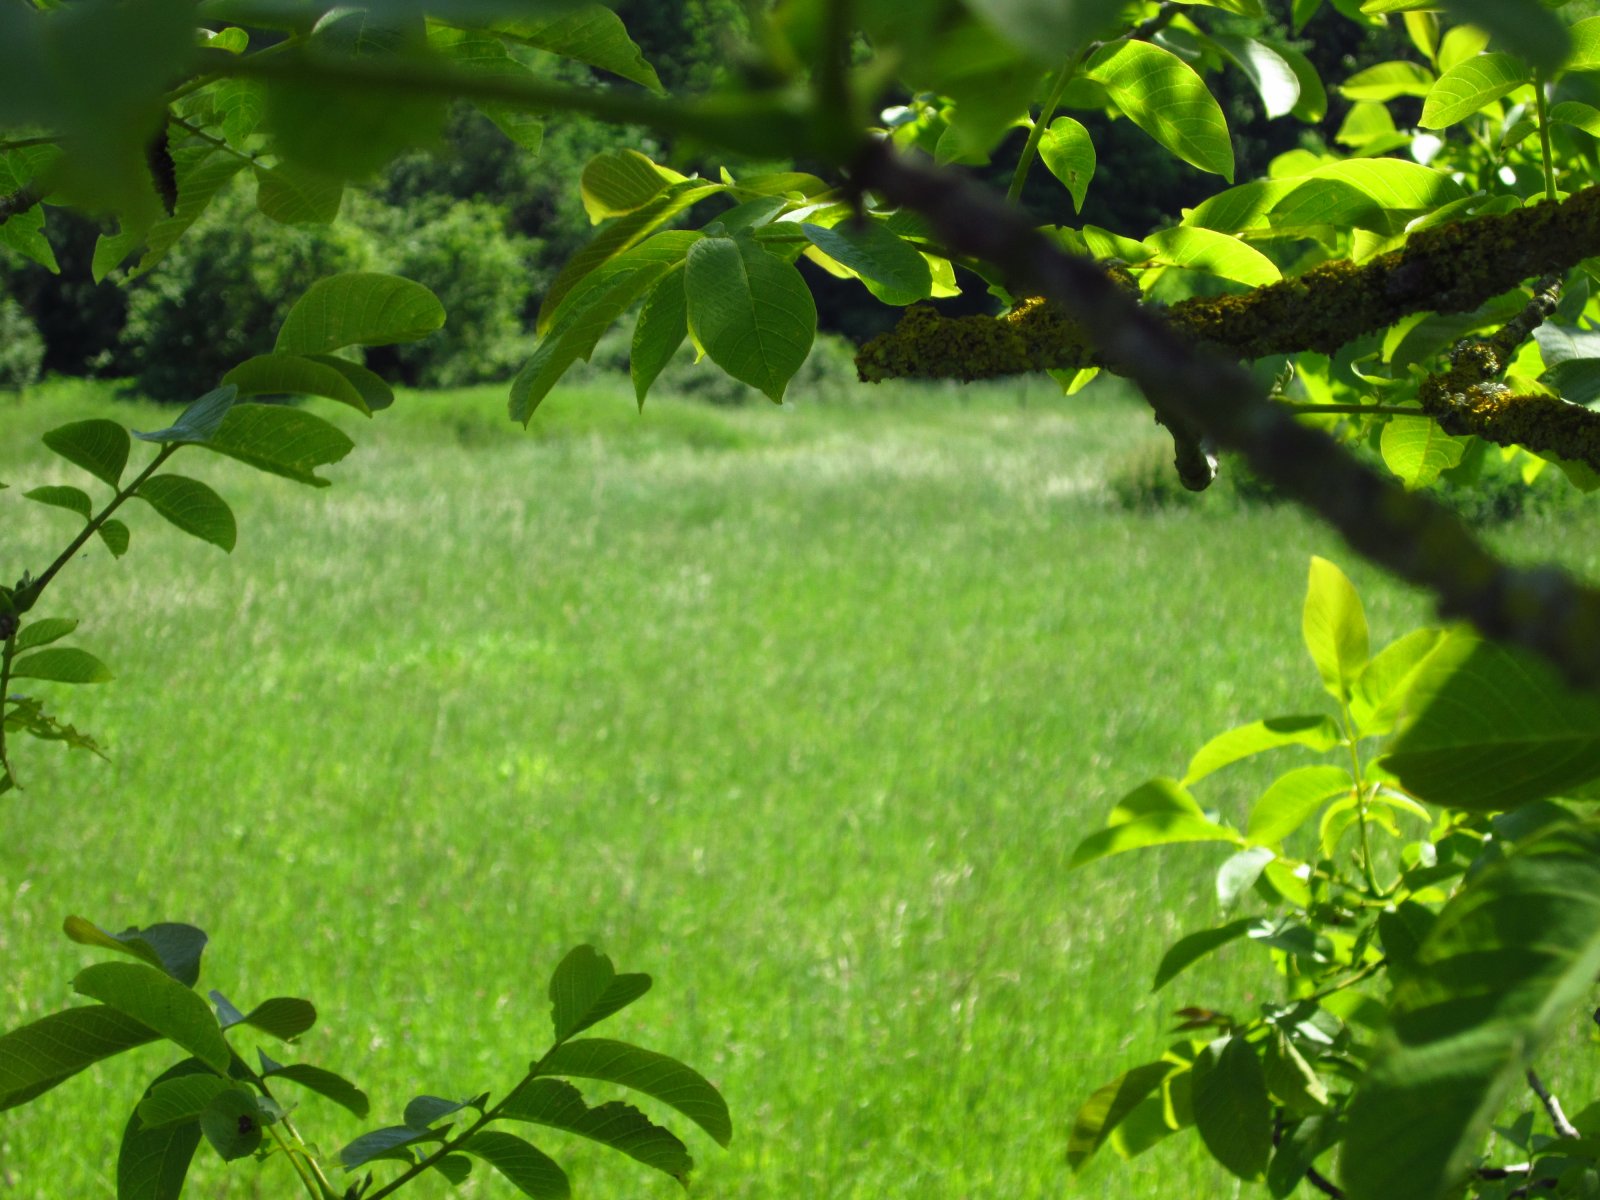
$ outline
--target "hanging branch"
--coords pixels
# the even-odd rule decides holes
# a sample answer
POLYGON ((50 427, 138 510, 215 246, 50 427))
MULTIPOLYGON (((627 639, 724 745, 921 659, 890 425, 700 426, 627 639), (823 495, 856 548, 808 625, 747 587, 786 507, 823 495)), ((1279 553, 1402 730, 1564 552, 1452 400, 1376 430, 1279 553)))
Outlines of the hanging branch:
MULTIPOLYGON (((1137 383, 1164 424, 1197 432, 1241 453, 1259 475, 1330 523, 1362 556, 1434 594, 1443 616, 1468 620, 1485 634, 1543 655, 1575 683, 1600 685, 1600 594, 1553 567, 1522 569, 1501 563, 1448 511, 1424 495, 1409 493, 1360 464, 1332 440, 1268 401, 1265 388, 1239 365, 1185 339, 1122 289, 1095 262, 1062 252, 1015 210, 961 174, 908 161, 884 142, 872 142, 859 156, 852 171, 857 185, 877 192, 892 204, 922 212, 951 252, 987 261, 1001 270, 1022 293, 1043 295, 1078 330, 1099 359, 1137 383)), ((1556 264, 1529 267, 1529 248, 1507 247, 1508 264, 1485 285, 1501 291, 1556 264)), ((1422 289, 1440 280, 1420 268, 1396 273, 1392 291, 1418 304, 1422 289)), ((1472 305, 1466 294, 1434 290, 1427 307, 1472 305)), ((1600 189, 1585 200, 1600 213, 1600 189)))

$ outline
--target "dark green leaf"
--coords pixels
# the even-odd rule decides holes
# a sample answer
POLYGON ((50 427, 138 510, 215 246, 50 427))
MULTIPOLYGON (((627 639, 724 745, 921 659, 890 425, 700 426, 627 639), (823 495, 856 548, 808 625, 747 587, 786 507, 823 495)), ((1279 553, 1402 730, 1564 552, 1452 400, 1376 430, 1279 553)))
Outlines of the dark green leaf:
MULTIPOLYGON (((137 1109, 130 1115, 122 1136, 117 1163, 117 1200, 177 1200, 181 1196, 188 1169, 202 1136, 198 1120, 154 1128, 146 1127, 137 1109)), ((146 1100, 163 1084, 177 1079, 210 1074, 204 1065, 192 1058, 177 1064, 156 1078, 145 1092, 146 1100)))
POLYGON ((135 432, 134 436, 147 441, 161 443, 203 443, 215 435, 234 407, 237 397, 237 389, 231 386, 224 386, 207 393, 187 407, 172 425, 161 430, 150 432, 135 432))
POLYGON ((139 1119, 149 1128, 196 1120, 216 1096, 234 1086, 229 1080, 202 1069, 151 1086, 137 1108, 139 1119))
POLYGON ((370 1104, 366 1094, 347 1080, 333 1072, 307 1064, 272 1065, 269 1070, 264 1056, 262 1075, 291 1081, 309 1089, 342 1106, 361 1119, 369 1114, 370 1104))
POLYGON ((109 668, 95 656, 81 649, 66 647, 53 647, 32 652, 13 661, 12 678, 29 678, 74 684, 90 684, 106 682, 114 678, 109 668))
POLYGON ((1267 1185, 1274 1200, 1284 1200, 1301 1182, 1318 1157, 1336 1144, 1343 1136, 1342 1118, 1331 1114, 1310 1116, 1294 1125, 1285 1133, 1274 1152, 1267 1174, 1267 1185))
POLYGON ((648 390, 671 360, 687 337, 687 301, 680 270, 675 268, 653 288, 642 305, 632 339, 630 358, 630 371, 641 411, 648 390))
POLYGON ((932 287, 932 278, 927 261, 917 249, 891 231, 882 221, 869 217, 860 222, 848 220, 829 227, 803 222, 801 228, 808 240, 821 251, 858 274, 885 304, 901 306, 929 297, 932 287))
POLYGON ((442 1140, 446 1129, 416 1129, 405 1126, 393 1126, 372 1131, 359 1137, 340 1150, 339 1155, 344 1171, 352 1171, 376 1159, 394 1157, 408 1162, 414 1160, 404 1148, 417 1143, 442 1140))
POLYGON ((396 275, 368 272, 349 272, 318 279, 293 306, 280 329, 275 346, 276 353, 296 355, 322 354, 351 345, 375 346, 417 340, 441 328, 445 319, 444 309, 432 292, 423 285, 396 275))
POLYGON ((565 1200, 570 1194, 570 1185, 565 1173, 554 1161, 526 1141, 504 1131, 486 1130, 475 1134, 459 1148, 464 1152, 483 1159, 491 1164, 510 1182, 526 1195, 541 1200, 565 1200))
POLYGON ((349 405, 366 415, 379 408, 389 407, 393 400, 392 389, 379 377, 358 364, 331 356, 274 353, 249 358, 225 374, 223 382, 238 387, 240 396, 275 394, 323 396, 349 405))
POLYGON ((285 1042, 292 1042, 313 1027, 317 1019, 316 1009, 310 1001, 292 997, 276 997, 264 1001, 243 1016, 242 1021, 285 1042))
POLYGON ((1081 1107, 1075 1117, 1067 1148, 1068 1163, 1075 1173, 1103 1145, 1108 1137, 1137 1106, 1160 1087, 1162 1083, 1178 1066, 1173 1062, 1160 1060, 1131 1069, 1097 1090, 1081 1107))
POLYGON ((614 1101, 590 1108, 576 1088, 563 1080, 541 1078, 530 1081, 501 1104, 500 1113, 503 1117, 537 1123, 587 1137, 630 1156, 685 1183, 694 1165, 683 1143, 669 1131, 655 1124, 632 1106, 614 1101))
POLYGON ((493 22, 491 28, 543 50, 599 68, 659 92, 663 90, 657 74, 628 35, 621 19, 606 6, 598 3, 576 5, 575 11, 554 19, 520 18, 493 22))
MULTIPOLYGON (((505 45, 499 38, 476 32, 431 25, 427 34, 429 45, 443 56, 454 68, 467 74, 488 79, 528 81, 537 78, 529 69, 510 55, 505 45)), ((474 106, 508 138, 530 155, 538 155, 543 145, 544 123, 542 116, 511 105, 479 100, 474 106)))
POLYGON ((121 521, 113 518, 103 521, 96 532, 115 558, 119 558, 126 553, 130 542, 129 528, 121 521))
POLYGON ((198 980, 202 955, 209 937, 196 926, 179 923, 158 923, 143 929, 131 927, 120 933, 113 934, 80 917, 70 916, 64 922, 63 931, 69 939, 80 944, 116 950, 161 969, 188 987, 193 987, 198 980))
POLYGON ((1169 948, 1159 964, 1152 987, 1153 991, 1159 990, 1174 977, 1201 958, 1257 929, 1264 928, 1266 923, 1259 918, 1242 918, 1219 927, 1196 932, 1181 939, 1169 948))
POLYGON ((59 1084, 93 1063, 156 1039, 160 1035, 147 1025, 107 1006, 95 1005, 63 1010, 0 1036, 0 1110, 13 1107, 59 1084))
POLYGON ((261 470, 312 486, 325 487, 330 482, 315 473, 316 468, 342 460, 354 446, 353 442, 332 424, 308 412, 280 405, 241 404, 233 408, 210 439, 200 444, 210 451, 230 457, 261 470))
POLYGON ((548 1074, 605 1080, 636 1090, 662 1101, 690 1118, 724 1147, 732 1138, 732 1123, 725 1103, 714 1087, 694 1070, 664 1055, 610 1039, 587 1039, 565 1043, 552 1050, 543 1061, 548 1074))
POLYGON ((93 419, 60 426, 45 433, 42 438, 45 445, 54 452, 113 488, 117 487, 126 464, 131 443, 127 430, 112 420, 93 419))
POLYGON ((688 249, 685 280, 688 327, 697 344, 727 373, 781 403, 788 382, 807 357, 816 332, 817 312, 810 291, 795 265, 773 255, 749 238, 705 238, 688 249))
POLYGON ((224 1161, 231 1161, 253 1154, 262 1144, 264 1117, 254 1096, 243 1088, 231 1087, 215 1095, 200 1117, 200 1126, 203 1134, 224 1161))
POLYGON ((230 552, 236 543, 237 529, 232 510, 213 489, 199 481, 173 474, 162 474, 146 479, 138 488, 135 494, 146 502, 168 521, 182 531, 230 552))
POLYGON ((93 508, 92 500, 85 492, 75 487, 60 485, 51 485, 36 488, 24 493, 26 498, 45 505, 65 509, 75 513, 87 521, 92 516, 93 508))
POLYGON ((611 960, 587 944, 575 948, 565 956, 553 974, 549 986, 555 1039, 562 1042, 630 1004, 648 991, 652 982, 650 976, 643 974, 616 974, 611 960))
POLYGON ((200 997, 160 969, 139 963, 100 963, 82 970, 72 981, 75 991, 103 1002, 153 1029, 186 1050, 218 1072, 226 1074, 230 1060, 230 1050, 211 1011, 200 997))
POLYGON ((1231 1172, 1246 1180, 1258 1179, 1265 1173, 1272 1147, 1272 1109, 1261 1064, 1253 1047, 1241 1036, 1236 1035, 1213 1042, 1195 1061, 1192 1098, 1195 1124, 1212 1155, 1231 1172))
POLYGON ((75 619, 48 618, 32 621, 22 626, 15 639, 14 650, 17 653, 49 644, 71 634, 80 623, 75 619))
POLYGON ((339 215, 345 182, 309 170, 298 164, 285 164, 272 168, 254 167, 258 184, 257 206, 263 214, 275 221, 288 225, 329 224, 339 215))
POLYGON ((199 142, 177 151, 177 204, 174 212, 155 223, 144 236, 145 250, 136 266, 129 273, 129 278, 135 278, 150 270, 162 260, 170 249, 203 214, 217 193, 248 164, 241 157, 219 151, 208 142, 199 142))
POLYGON ((967 0, 967 6, 1005 36, 1017 50, 1052 65, 1067 59, 1092 39, 1109 34, 1124 6, 1117 0, 1081 0, 1065 5, 1045 0, 967 0))
POLYGON ((1413 715, 1381 762, 1410 792, 1436 805, 1480 811, 1507 809, 1538 799, 1571 794, 1600 776, 1600 700, 1570 690, 1543 660, 1462 634, 1454 634, 1431 655, 1417 675, 1407 706, 1413 715))
POLYGON ((415 1098, 407 1104, 403 1117, 404 1124, 410 1129, 426 1129, 442 1118, 469 1107, 468 1101, 455 1101, 433 1096, 423 1095, 415 1098))

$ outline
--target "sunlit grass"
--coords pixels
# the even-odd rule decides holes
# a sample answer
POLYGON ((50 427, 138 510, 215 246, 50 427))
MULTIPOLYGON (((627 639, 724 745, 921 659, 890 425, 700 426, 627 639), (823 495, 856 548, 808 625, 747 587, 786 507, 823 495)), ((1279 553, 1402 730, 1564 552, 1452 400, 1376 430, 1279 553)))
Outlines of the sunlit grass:
MULTIPOLYGON (((372 1125, 395 1122, 409 1097, 505 1088, 547 1043, 547 972, 570 944, 593 940, 624 968, 655 974, 656 992, 601 1031, 682 1056, 725 1090, 738 1131, 730 1153, 690 1133, 703 1197, 1035 1197, 1079 1190, 1114 1197, 1233 1194, 1186 1135, 1132 1163, 1102 1162, 1074 1182, 1063 1161, 1070 1114, 1093 1087, 1163 1048, 1172 1008, 1193 1001, 1249 1012, 1270 979, 1242 949, 1153 997, 1148 984, 1165 943, 1218 918, 1209 880, 1222 851, 1164 850, 1067 873, 1070 850, 1124 791, 1153 774, 1177 773, 1200 741, 1235 722, 1317 703, 1297 631, 1308 555, 1339 559, 1361 586, 1379 643, 1430 617, 1424 601, 1356 565, 1332 536, 1287 510, 1208 507, 1133 517, 1104 503, 1106 465, 1153 431, 1147 412, 1111 394, 1063 400, 1038 383, 1001 390, 874 390, 849 407, 728 410, 655 400, 640 418, 623 388, 597 386, 552 397, 525 435, 505 423, 498 389, 411 396, 373 421, 322 408, 358 440, 332 489, 315 492, 186 450, 173 467, 214 483, 239 513, 240 547, 228 558, 135 510, 133 551, 119 564, 97 548, 66 572, 44 610, 86 619, 77 639, 114 665, 114 685, 52 693, 64 716, 105 737, 112 762, 17 746, 26 792, 0 800, 4 1026, 61 1006, 85 953, 56 935, 69 911, 111 925, 187 919, 212 932, 205 980, 243 1006, 280 993, 314 998, 324 1018, 294 1054, 350 1074, 375 1096, 372 1125)), ((115 1146, 133 1089, 167 1064, 139 1051, 0 1119, 0 1197, 110 1197, 115 1146)), ((101 411, 148 429, 166 414, 59 387, 2 410, 0 570, 40 566, 71 531, 71 517, 22 502, 21 488, 73 478, 35 439, 51 425, 101 411)), ((676 1195, 672 1181, 551 1137, 581 1196, 676 1195)), ((215 1168, 203 1150, 194 1196, 288 1196, 293 1179, 282 1166, 215 1168)), ((1520 526, 1517 552, 1595 556, 1566 523, 1520 526)), ((330 1151, 366 1127, 310 1097, 299 1122, 330 1151)), ((1247 794, 1225 781, 1205 796, 1240 821, 1247 794)), ((504 1181, 478 1179, 467 1194, 510 1195, 504 1181)))

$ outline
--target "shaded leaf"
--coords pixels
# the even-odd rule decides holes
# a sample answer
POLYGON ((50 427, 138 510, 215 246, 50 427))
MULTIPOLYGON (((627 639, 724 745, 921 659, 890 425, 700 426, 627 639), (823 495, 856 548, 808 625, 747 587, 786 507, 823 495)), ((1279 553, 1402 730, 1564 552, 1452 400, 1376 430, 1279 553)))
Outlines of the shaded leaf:
POLYGON ((240 1087, 230 1087, 216 1094, 200 1116, 200 1126, 203 1135, 224 1161, 231 1161, 251 1155, 260 1147, 263 1139, 263 1114, 253 1095, 240 1087))
POLYGON ((1240 918, 1225 925, 1188 935, 1169 947, 1159 964, 1151 990, 1158 991, 1190 965, 1220 948, 1266 926, 1266 922, 1259 918, 1240 918))
POLYGON ((874 293, 885 304, 902 306, 927 297, 932 290, 932 278, 927 261, 918 250, 895 234, 882 222, 869 217, 862 222, 846 221, 830 227, 803 222, 801 228, 808 240, 825 254, 848 267, 871 285, 875 284, 874 293))
POLYGON ((447 1126, 442 1129, 417 1129, 402 1125, 382 1128, 360 1136, 341 1149, 338 1155, 344 1171, 353 1171, 379 1158, 398 1157, 405 1161, 414 1161, 406 1148, 417 1143, 443 1140, 447 1126))
POLYGON ((1236 1035, 1212 1043, 1195 1061, 1192 1098, 1195 1124, 1212 1155, 1228 1170, 1247 1181, 1260 1178, 1266 1170, 1272 1147, 1272 1109, 1261 1064, 1252 1046, 1244 1037, 1236 1035))
POLYGON ((524 1194, 539 1200, 565 1200, 570 1194, 570 1185, 565 1173, 553 1160, 526 1141, 512 1134, 497 1130, 485 1130, 475 1134, 460 1147, 461 1151, 487 1161, 524 1194))
POLYGON ((44 505, 68 510, 80 516, 86 521, 91 518, 93 511, 92 499, 84 492, 76 487, 58 485, 38 487, 24 493, 25 498, 44 505))
POLYGON ((369 1114, 370 1102, 366 1094, 352 1083, 334 1072, 307 1064, 270 1064, 263 1055, 262 1076, 287 1080, 309 1089, 340 1105, 361 1119, 369 1114))
POLYGON ((732 377, 753 386, 780 404, 789 381, 807 357, 816 332, 817 311, 808 286, 794 265, 772 254, 749 238, 708 237, 697 242, 688 250, 685 278, 688 327, 698 346, 732 377))
POLYGON ((424 1095, 415 1098, 408 1102, 403 1117, 404 1124, 409 1128, 422 1130, 428 1128, 442 1118, 460 1111, 469 1106, 467 1101, 454 1101, 434 1096, 424 1095))
POLYGON ((543 1061, 545 1070, 552 1075, 598 1079, 614 1083, 652 1096, 687 1116, 725 1147, 732 1138, 732 1123, 725 1103, 714 1087, 694 1070, 665 1055, 609 1039, 586 1039, 564 1043, 551 1051, 543 1061))
POLYGON ((145 480, 134 493, 174 526, 190 535, 231 552, 236 543, 237 527, 232 510, 214 490, 200 481, 173 474, 160 474, 145 480))
POLYGON ((672 359, 687 336, 687 302, 681 271, 676 266, 651 291, 642 305, 631 342, 630 371, 640 409, 649 389, 672 359))
POLYGON ((97 528, 97 534, 113 555, 114 558, 119 558, 125 554, 129 546, 130 538, 128 527, 121 521, 113 518, 105 521, 97 528))
MULTIPOLYGON (((314 1026, 317 1019, 317 1010, 310 1001, 291 997, 275 997, 262 1002, 241 1017, 240 1022, 261 1030, 285 1042, 292 1042, 314 1026)), ((218 993, 213 993, 214 1000, 218 993)))
POLYGON ((227 1079, 204 1069, 151 1085, 136 1111, 140 1120, 149 1128, 196 1120, 216 1096, 235 1086, 227 1079))
POLYGON ((94 1063, 121 1052, 157 1039, 160 1035, 151 1027, 108 1006, 92 1005, 56 1012, 0 1036, 0 1110, 11 1108, 54 1087, 94 1063))
POLYGON ((575 6, 576 10, 553 19, 523 17, 493 22, 490 27, 535 47, 596 67, 659 92, 664 91, 655 69, 647 62, 639 48, 628 35, 621 19, 602 3, 588 3, 575 6))
POLYGON ((272 353, 249 358, 232 369, 223 377, 223 383, 235 386, 241 396, 269 394, 309 395, 321 396, 344 403, 367 415, 393 404, 393 391, 381 378, 361 365, 330 355, 299 355, 272 353))
POLYGON ((203 999, 160 969, 141 964, 112 962, 93 965, 79 972, 72 982, 76 992, 107 1004, 153 1029, 186 1050, 219 1073, 227 1073, 230 1051, 217 1023, 203 999))
POLYGON ((131 444, 128 433, 121 425, 109 420, 93 419, 63 425, 45 433, 41 439, 48 448, 113 488, 117 487, 126 464, 131 444))
POLYGON ((161 443, 204 443, 215 434, 234 407, 237 397, 237 389, 231 386, 223 386, 205 394, 186 408, 172 425, 160 430, 149 432, 135 431, 134 436, 146 441, 161 443))
MULTIPOLYGON (((182 1192, 188 1169, 202 1136, 198 1120, 151 1128, 146 1126, 135 1107, 125 1126, 119 1149, 116 1174, 118 1200, 178 1200, 182 1192)), ((178 1079, 211 1075, 206 1066, 193 1059, 187 1059, 159 1075, 144 1092, 146 1100, 162 1085, 178 1079)))
POLYGON ((643 974, 617 974, 609 957, 596 951, 592 946, 584 945, 575 948, 566 955, 556 969, 549 984, 549 995, 552 1002, 552 1020, 556 1041, 563 1041, 620 1010, 647 992, 652 982, 650 976, 643 974))
POLYGON ((209 938, 203 931, 189 924, 162 922, 145 928, 131 927, 120 933, 112 933, 74 914, 64 920, 63 931, 69 939, 80 944, 115 950, 157 967, 188 987, 193 987, 198 980, 202 955, 209 938))
POLYGON ((348 272, 317 279, 292 307, 277 335, 276 353, 313 356, 352 345, 373 346, 418 340, 444 326, 445 311, 435 295, 423 285, 396 275, 373 272, 348 272))
POLYGON ((208 440, 198 443, 208 450, 241 461, 257 469, 312 486, 325 487, 330 482, 315 473, 316 468, 342 460, 354 446, 353 442, 332 424, 308 412, 282 405, 240 404, 228 412, 220 427, 208 440))
POLYGON ((11 678, 28 678, 73 684, 91 684, 109 682, 114 676, 106 665, 93 655, 81 649, 69 647, 49 647, 17 658, 12 665, 11 678))
POLYGON ((1177 1064, 1163 1059, 1130 1069, 1097 1090, 1077 1111, 1069 1137, 1067 1152, 1068 1163, 1075 1173, 1102 1146, 1110 1135, 1137 1106, 1159 1088, 1163 1081, 1177 1069, 1177 1064))
POLYGON ((562 1080, 540 1078, 530 1081, 499 1106, 502 1117, 532 1122, 584 1136, 619 1151, 685 1183, 694 1165, 683 1143, 676 1136, 652 1122, 633 1106, 614 1101, 590 1108, 577 1088, 562 1080))
POLYGON ((16 635, 13 650, 17 653, 49 644, 71 634, 80 623, 75 619, 48 618, 32 621, 22 627, 16 635))
POLYGON ((342 180, 312 172, 297 164, 284 164, 270 169, 257 165, 254 170, 258 186, 257 206, 264 215, 277 222, 290 225, 329 224, 339 215, 345 185, 342 180))

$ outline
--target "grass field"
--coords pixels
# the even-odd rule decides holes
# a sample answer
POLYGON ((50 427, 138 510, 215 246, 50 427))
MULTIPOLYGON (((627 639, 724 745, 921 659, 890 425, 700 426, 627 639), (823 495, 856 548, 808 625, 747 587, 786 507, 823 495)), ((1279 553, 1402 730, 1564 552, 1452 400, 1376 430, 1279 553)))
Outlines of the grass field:
MULTIPOLYGON (((1331 535, 1286 509, 1208 507, 1130 516, 1104 501, 1107 465, 1160 431, 1126 398, 1092 391, 1067 402, 1041 384, 965 391, 876 389, 851 405, 731 410, 654 400, 641 419, 619 388, 595 384, 553 397, 526 435, 505 423, 499 389, 409 396, 372 422, 334 410, 359 447, 317 492, 187 450, 174 467, 210 481, 235 504, 242 536, 230 558, 134 511, 134 548, 119 564, 98 548, 64 574, 42 614, 85 617, 77 640, 109 660, 120 678, 102 689, 55 689, 62 714, 105 738, 113 761, 18 745, 25 792, 0 800, 0 1022, 5 1028, 65 1004, 85 952, 56 933, 72 911, 109 926, 185 919, 213 934, 204 981, 245 1007, 271 995, 307 995, 323 1013, 298 1055, 351 1075, 375 1097, 367 1126, 309 1096, 298 1123, 330 1151, 423 1092, 460 1096, 511 1084, 548 1039, 547 973, 568 946, 590 940, 657 990, 600 1030, 683 1057, 723 1088, 737 1125, 730 1152, 689 1131, 699 1197, 1218 1197, 1237 1191, 1183 1136, 1129 1164, 1109 1159, 1073 1180, 1063 1159, 1071 1112, 1099 1082, 1161 1050, 1173 1007, 1194 1001, 1247 1011, 1267 979, 1244 950, 1153 997, 1148 984, 1164 944, 1217 918, 1208 878, 1223 852, 1177 849, 1066 872, 1069 853, 1122 792, 1154 773, 1178 773, 1198 742, 1233 722, 1317 704, 1297 631, 1308 555, 1335 557, 1361 586, 1379 644, 1429 617, 1425 601, 1356 564, 1331 535)), ((135 1051, 0 1121, 0 1198, 108 1198, 127 1098, 166 1062, 135 1051)), ((23 486, 83 480, 38 447, 37 432, 100 411, 149 429, 165 415, 63 384, 1 409, 0 571, 41 566, 72 531, 71 517, 18 499, 23 486)), ((580 1197, 675 1196, 672 1181, 552 1135, 580 1197)), ((1500 535, 1522 556, 1554 555, 1595 572, 1593 528, 1571 516, 1530 521, 1500 535)), ((285 1167, 222 1169, 202 1150, 192 1196, 291 1196, 285 1167)), ((1247 797, 1242 776, 1205 794, 1237 821, 1247 797)), ((467 1195, 512 1195, 504 1181, 476 1179, 467 1195)))

